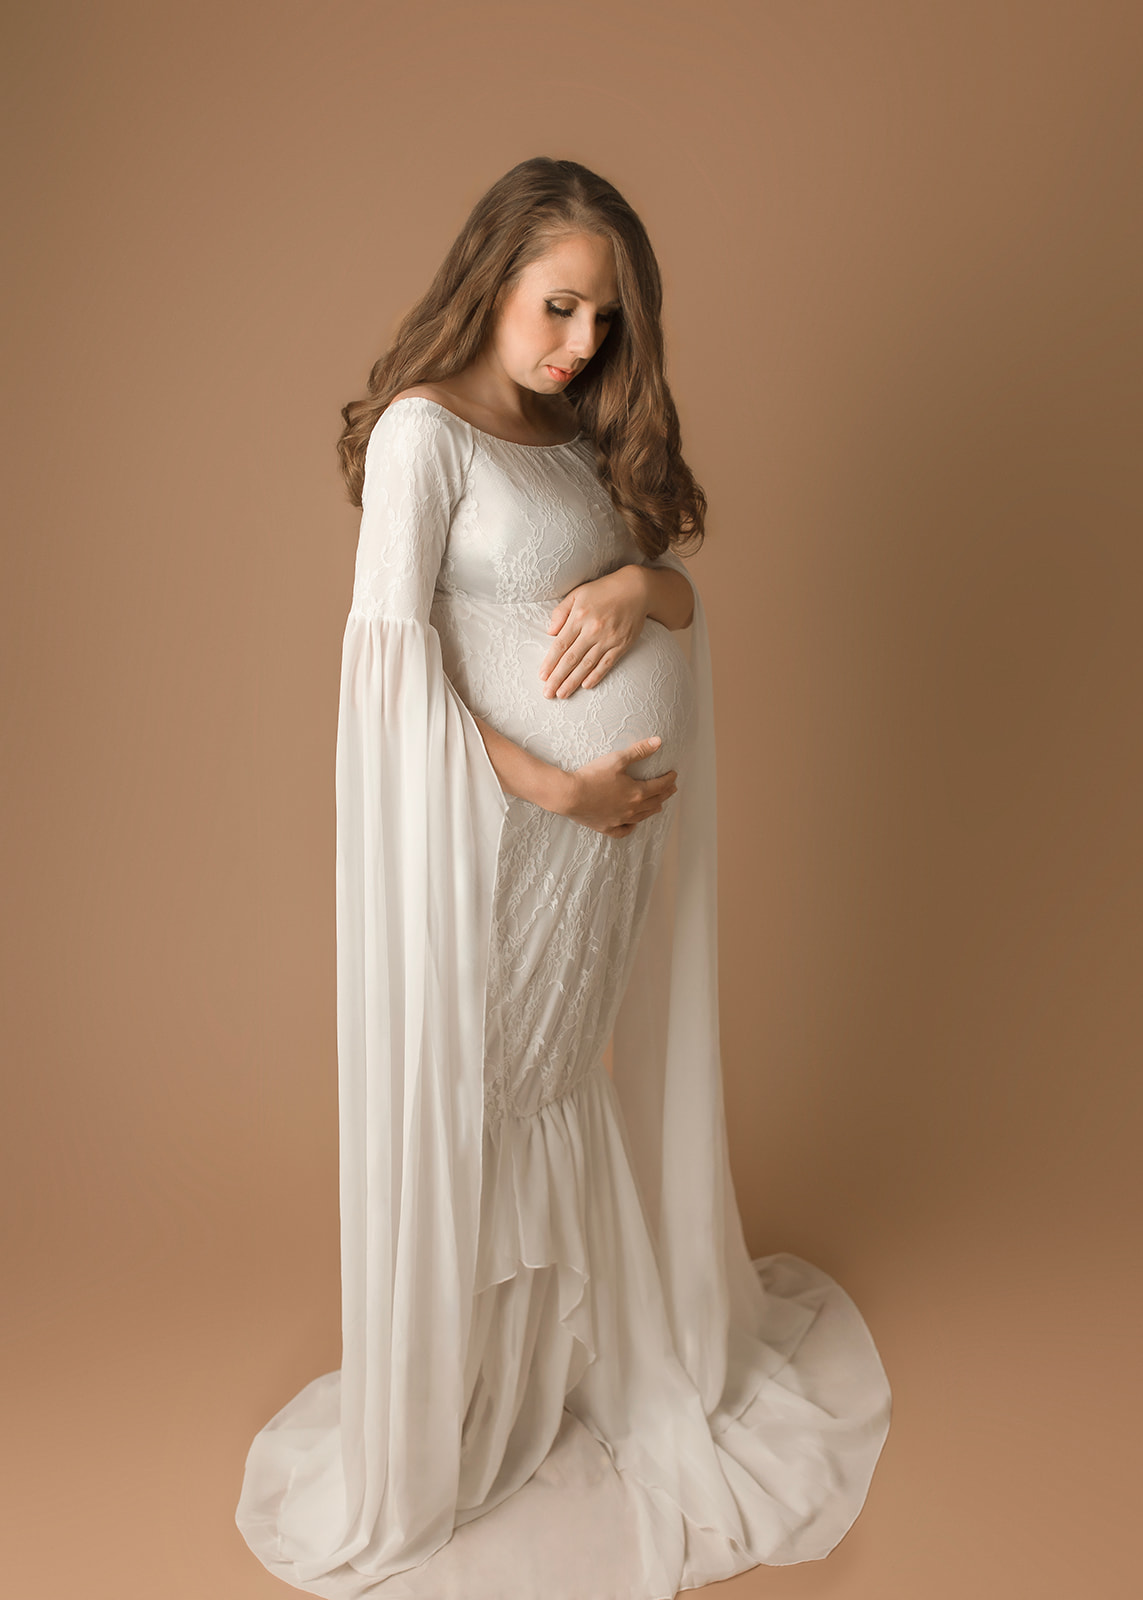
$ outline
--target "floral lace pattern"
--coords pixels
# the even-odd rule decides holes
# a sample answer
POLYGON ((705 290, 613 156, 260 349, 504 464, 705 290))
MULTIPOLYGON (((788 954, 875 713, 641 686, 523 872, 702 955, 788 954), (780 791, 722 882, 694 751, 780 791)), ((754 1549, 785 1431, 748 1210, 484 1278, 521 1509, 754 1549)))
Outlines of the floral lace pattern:
MULTIPOLYGON (((594 688, 577 687, 566 699, 545 697, 538 670, 554 639, 547 631, 553 608, 573 587, 642 559, 596 471, 589 440, 554 446, 522 446, 482 433, 431 400, 409 396, 392 404, 375 427, 366 464, 370 494, 384 505, 385 547, 362 537, 352 607, 369 618, 427 621, 439 637, 446 675, 467 707, 533 754, 568 770, 657 732, 663 741, 654 754, 626 768, 636 778, 676 769, 681 793, 693 727, 693 688, 689 664, 673 632, 649 617, 639 639, 594 688), (373 444, 398 430, 402 448, 381 454, 373 444), (399 464, 431 462, 428 474, 399 464), (404 524, 416 537, 392 537, 404 524)), ((485 1109, 488 1120, 530 1115, 571 1089, 601 1061, 622 997, 673 813, 673 799, 623 838, 613 838, 512 796, 504 825, 497 875, 486 1016, 485 1109)))

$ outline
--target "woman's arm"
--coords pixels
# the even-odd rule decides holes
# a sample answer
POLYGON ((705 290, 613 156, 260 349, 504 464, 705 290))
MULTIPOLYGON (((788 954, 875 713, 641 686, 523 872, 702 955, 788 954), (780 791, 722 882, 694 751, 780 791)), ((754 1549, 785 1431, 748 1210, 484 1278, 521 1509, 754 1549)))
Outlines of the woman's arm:
POLYGON ((649 779, 636 779, 625 771, 628 764, 652 755, 661 741, 658 736, 635 741, 622 749, 610 752, 569 772, 535 757, 473 713, 490 759, 504 791, 608 835, 623 838, 642 820, 657 813, 677 789, 675 769, 649 779))
POLYGON ((497 730, 481 717, 473 713, 473 717, 481 733, 490 759, 505 793, 528 800, 548 811, 565 814, 572 802, 575 783, 573 774, 532 754, 497 730))
POLYGON ((691 584, 685 574, 673 568, 633 564, 623 570, 633 575, 633 581, 642 586, 645 596, 645 613, 673 631, 688 627, 693 619, 693 596, 691 584))

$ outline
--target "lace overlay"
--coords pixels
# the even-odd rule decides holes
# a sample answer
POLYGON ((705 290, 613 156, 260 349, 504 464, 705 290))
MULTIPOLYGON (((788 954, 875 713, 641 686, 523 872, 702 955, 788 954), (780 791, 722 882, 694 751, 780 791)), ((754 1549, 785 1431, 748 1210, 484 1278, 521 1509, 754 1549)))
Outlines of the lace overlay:
MULTIPOLYGON (((468 708, 532 753, 567 770, 655 733, 663 739, 658 751, 627 769, 638 778, 676 770, 681 795, 694 715, 691 669, 673 631, 649 617, 638 641, 593 688, 578 687, 567 699, 545 697, 538 670, 553 640, 547 628, 553 608, 573 587, 643 558, 599 478, 589 440, 539 447, 514 444, 478 431, 431 400, 409 396, 392 404, 377 427, 412 435, 385 460, 430 462, 436 478, 390 470, 382 491, 387 527, 416 526, 416 538, 390 538, 387 550, 360 545, 352 609, 368 617, 427 619, 439 637, 446 675, 468 708), (446 504, 447 523, 431 509, 446 504)), ((505 822, 497 877, 486 1023, 485 1109, 488 1120, 531 1114, 568 1091, 602 1060, 678 796, 624 837, 616 840, 513 796, 505 822)))

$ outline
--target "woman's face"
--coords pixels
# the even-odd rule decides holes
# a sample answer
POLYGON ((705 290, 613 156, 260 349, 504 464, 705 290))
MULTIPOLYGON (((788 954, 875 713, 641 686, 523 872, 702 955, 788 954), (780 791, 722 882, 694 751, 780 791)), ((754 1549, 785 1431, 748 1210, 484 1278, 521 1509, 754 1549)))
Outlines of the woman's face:
POLYGON ((504 301, 492 337, 493 354, 507 376, 521 386, 542 394, 559 394, 592 357, 606 336, 618 303, 613 251, 609 240, 595 235, 576 235, 557 242, 547 254, 528 265, 504 301))

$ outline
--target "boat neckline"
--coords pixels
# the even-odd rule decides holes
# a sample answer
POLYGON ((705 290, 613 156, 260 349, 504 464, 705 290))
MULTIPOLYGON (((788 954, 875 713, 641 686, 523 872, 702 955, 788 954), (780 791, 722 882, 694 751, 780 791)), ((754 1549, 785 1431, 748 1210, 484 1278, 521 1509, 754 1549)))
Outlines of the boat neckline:
POLYGON ((518 441, 509 440, 481 429, 431 397, 414 395, 401 397, 389 403, 389 408, 402 401, 419 400, 436 407, 463 423, 475 433, 485 438, 517 448, 539 450, 562 449, 578 442, 584 435, 581 428, 570 440, 547 444, 528 444, 518 441))

